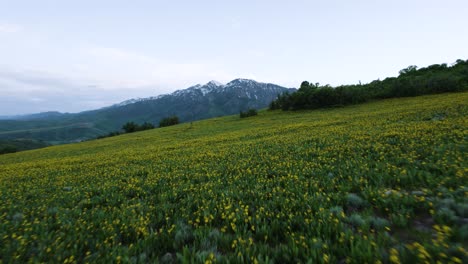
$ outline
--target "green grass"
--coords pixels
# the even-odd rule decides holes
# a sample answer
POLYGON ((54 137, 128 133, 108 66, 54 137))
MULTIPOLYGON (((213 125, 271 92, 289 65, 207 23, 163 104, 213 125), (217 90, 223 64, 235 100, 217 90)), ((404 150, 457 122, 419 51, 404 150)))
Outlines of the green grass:
POLYGON ((467 134, 468 92, 388 100, 342 108, 295 112, 261 111, 258 116, 240 119, 238 115, 212 119, 169 127, 76 144, 64 145, 0 156, 0 262, 133 262, 231 262, 288 263, 292 262, 333 263, 340 262, 363 263, 380 261, 384 263, 468 262, 466 250, 468 234, 466 226, 468 201, 467 170, 467 134))

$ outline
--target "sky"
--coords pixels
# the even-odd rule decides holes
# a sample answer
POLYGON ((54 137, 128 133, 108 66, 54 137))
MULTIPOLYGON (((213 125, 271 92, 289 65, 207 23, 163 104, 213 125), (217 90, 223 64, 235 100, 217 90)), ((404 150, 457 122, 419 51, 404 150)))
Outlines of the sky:
POLYGON ((386 1, 372 0, 283 1, 269 0, 203 1, 83 0, 28 0, 0 0, 0 116, 50 111, 75 112, 108 106, 130 98, 155 96, 213 80, 225 83, 237 78, 245 78, 297 88, 303 80, 333 85, 363 83, 398 75, 398 71, 410 65, 425 66, 441 63, 452 63, 459 59, 468 59, 468 0, 391 0, 386 1))

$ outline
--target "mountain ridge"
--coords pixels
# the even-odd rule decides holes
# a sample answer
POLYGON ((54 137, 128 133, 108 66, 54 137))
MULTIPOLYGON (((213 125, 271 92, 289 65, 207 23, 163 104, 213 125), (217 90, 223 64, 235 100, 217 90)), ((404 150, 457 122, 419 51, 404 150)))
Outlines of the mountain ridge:
MULTIPOLYGON (((110 106, 104 108, 114 107, 118 107, 140 102, 159 99, 168 96, 175 96, 185 94, 192 92, 196 92, 200 91, 202 94, 204 96, 210 92, 216 91, 216 89, 223 89, 233 87, 242 83, 249 85, 253 85, 257 84, 262 85, 272 85, 280 87, 281 86, 270 83, 258 82, 250 79, 238 78, 224 84, 215 80, 211 80, 205 84, 197 84, 184 89, 179 89, 171 93, 161 94, 161 95, 139 98, 132 98, 110 106)), ((295 88, 286 88, 292 90, 290 91, 295 91, 295 88)))

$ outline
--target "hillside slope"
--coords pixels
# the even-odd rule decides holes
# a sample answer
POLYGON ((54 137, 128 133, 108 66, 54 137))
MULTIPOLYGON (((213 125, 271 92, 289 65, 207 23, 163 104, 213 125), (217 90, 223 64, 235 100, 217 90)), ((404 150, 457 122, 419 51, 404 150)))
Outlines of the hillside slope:
POLYGON ((422 263, 426 260, 446 262, 467 262, 466 244, 468 233, 466 222, 468 181, 467 162, 468 92, 387 100, 342 108, 297 112, 263 111, 258 116, 240 119, 237 115, 194 122, 193 127, 186 124, 75 144, 64 145, 0 156, 0 241, 0 259, 5 263, 28 260, 61 262, 73 260, 80 262, 171 262, 175 261, 200 262, 267 262, 286 263, 296 262, 331 263, 349 261, 355 263, 400 261, 404 263, 422 263))

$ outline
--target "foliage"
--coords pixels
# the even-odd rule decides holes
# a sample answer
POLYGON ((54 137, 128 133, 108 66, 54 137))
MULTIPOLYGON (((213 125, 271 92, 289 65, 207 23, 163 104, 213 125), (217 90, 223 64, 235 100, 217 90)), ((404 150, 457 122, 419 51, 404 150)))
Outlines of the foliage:
POLYGON ((125 123, 122 127, 122 128, 125 132, 126 133, 132 133, 137 131, 138 127, 138 125, 136 123, 132 122, 129 122, 125 123))
POLYGON ((240 111, 240 118, 244 118, 258 115, 258 113, 256 109, 248 109, 248 110, 244 112, 245 111, 240 111))
POLYGON ((98 136, 97 139, 101 139, 104 138, 117 136, 122 134, 122 133, 118 131, 113 131, 115 132, 111 132, 105 135, 98 136))
POLYGON ((18 139, 14 140, 0 140, 0 154, 4 154, 13 153, 21 151, 36 149, 46 147, 49 145, 44 142, 35 140, 23 139, 18 139))
POLYGON ((170 116, 172 117, 167 117, 162 119, 159 123, 159 127, 165 127, 174 125, 179 124, 179 118, 176 116, 170 116))
POLYGON ((3 154, 14 153, 18 151, 15 147, 11 146, 7 146, 0 148, 0 154, 3 154))
POLYGON ((371 100, 388 98, 418 96, 418 95, 433 94, 448 92, 458 92, 468 90, 468 61, 458 60, 452 67, 445 64, 435 64, 418 70, 416 66, 410 66, 400 71, 398 77, 387 78, 383 81, 377 80, 365 85, 343 85, 334 88, 328 85, 322 86, 304 81, 297 92, 292 94, 281 94, 269 106, 271 110, 278 109, 288 110, 307 109, 314 109, 328 107, 362 103, 371 100))
POLYGON ((346 195, 346 202, 349 207, 358 209, 363 207, 366 205, 366 201, 362 199, 362 198, 357 195, 353 193, 349 193, 351 194, 346 195))
POLYGON ((132 133, 134 132, 147 130, 155 128, 153 124, 146 122, 145 122, 141 125, 136 124, 138 123, 132 122, 126 122, 122 127, 122 128, 124 131, 123 133, 119 131, 117 131, 111 132, 105 135, 98 136, 96 139, 100 139, 105 138, 117 136, 126 133, 132 133))
POLYGON ((395 263, 468 263, 466 248, 467 230, 463 215, 468 201, 466 195, 468 190, 466 138, 468 92, 385 100, 336 109, 293 112, 260 112, 258 117, 240 122, 236 115, 197 122, 191 130, 182 125, 100 140, 57 146, 31 151, 0 156, 0 263, 71 263, 156 263, 160 262, 199 263, 395 263), (443 113, 444 119, 433 119, 443 113))
POLYGON ((148 122, 144 122, 140 127, 139 125, 139 131, 147 130, 152 129, 156 128, 155 127, 154 125, 148 122))
MULTIPOLYGON (((146 130, 155 128, 154 127, 154 125, 150 123, 146 122, 145 122, 141 125, 139 125, 134 122, 128 122, 122 126, 122 128, 125 132, 126 133, 132 133, 134 132, 146 130)), ((118 135, 118 132, 114 132, 114 135, 118 135)))

